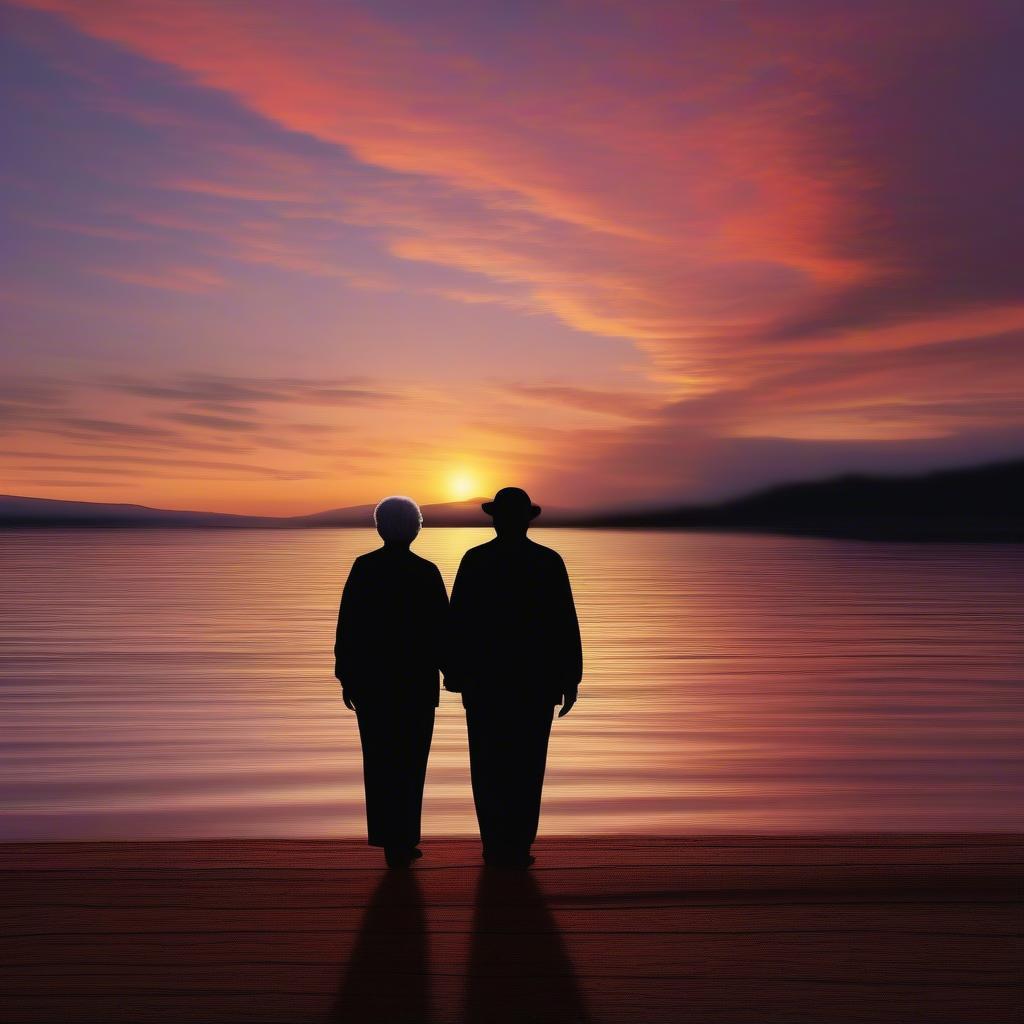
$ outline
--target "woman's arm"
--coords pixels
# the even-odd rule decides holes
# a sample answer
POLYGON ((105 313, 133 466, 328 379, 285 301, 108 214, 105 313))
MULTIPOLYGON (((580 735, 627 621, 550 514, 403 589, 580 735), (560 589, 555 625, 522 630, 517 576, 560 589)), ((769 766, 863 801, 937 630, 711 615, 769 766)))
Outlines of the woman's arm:
POLYGON ((334 646, 335 664, 335 676, 341 685, 345 706, 353 710, 353 680, 358 659, 358 644, 362 633, 363 575, 361 560, 357 558, 351 568, 341 596, 334 646))
POLYGON ((444 688, 451 692, 462 693, 462 683, 460 667, 464 660, 460 656, 460 644, 464 642, 464 626, 466 594, 466 560, 464 556, 460 564, 453 586, 450 605, 446 615, 446 626, 443 632, 443 644, 441 662, 444 675, 444 688))

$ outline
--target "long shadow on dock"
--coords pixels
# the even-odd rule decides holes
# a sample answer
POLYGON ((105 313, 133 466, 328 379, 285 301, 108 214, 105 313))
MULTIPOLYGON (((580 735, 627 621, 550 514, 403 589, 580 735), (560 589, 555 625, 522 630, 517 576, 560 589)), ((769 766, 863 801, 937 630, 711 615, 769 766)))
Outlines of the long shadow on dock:
POLYGON ((142 1021, 266 1024, 309 1024, 326 1019, 392 1024, 534 1021, 671 1024, 676 1022, 842 1024, 912 1021, 916 1024, 1002 1024, 1019 1019, 1022 994, 1021 892, 1024 887, 1024 838, 1015 834, 951 834, 880 836, 620 837, 552 838, 539 843, 540 869, 528 875, 492 874, 474 866, 478 845, 458 838, 431 844, 429 866, 383 876, 378 853, 353 840, 201 840, 182 842, 0 844, 0 946, 0 1019, 6 1024, 137 1024, 142 1021))
POLYGON ((328 1020, 340 1024, 370 1024, 428 1024, 432 1019, 429 951, 425 912, 421 889, 414 870, 386 871, 375 890, 362 921, 359 933, 328 1020))
MULTIPOLYGON (((562 936, 535 880, 525 872, 482 869, 476 886, 461 1018, 467 1024, 547 1024, 586 1024, 591 1020, 562 936)), ((367 907, 328 1020, 337 1023, 429 1024, 433 1021, 428 929, 421 887, 414 871, 388 871, 378 884, 367 907)))
POLYGON ((468 1024, 485 1024, 558 1022, 562 1024, 583 1024, 591 1019, 560 931, 534 878, 528 873, 484 868, 478 876, 463 1018, 468 1024))

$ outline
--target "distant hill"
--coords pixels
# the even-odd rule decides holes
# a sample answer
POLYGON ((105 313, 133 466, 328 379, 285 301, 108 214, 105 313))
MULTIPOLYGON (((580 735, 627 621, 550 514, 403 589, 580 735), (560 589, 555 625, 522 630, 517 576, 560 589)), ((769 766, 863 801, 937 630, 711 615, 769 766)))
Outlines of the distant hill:
POLYGON ((276 525, 278 521, 271 517, 259 517, 196 511, 162 510, 134 504, 110 504, 0 495, 0 527, 247 527, 276 525))
MULTIPOLYGON (((818 482, 781 485, 724 503, 630 512, 583 513, 547 508, 540 525, 588 527, 690 529, 783 533, 853 538, 907 540, 1024 541, 1024 464, 1024 460, 905 477, 849 475, 818 482)), ((269 528, 367 527, 372 523, 372 505, 333 509, 305 516, 277 517, 155 509, 140 505, 79 502, 0 495, 0 528, 90 527, 269 528)), ((488 526, 491 520, 482 511, 478 500, 422 506, 426 526, 488 526)))
POLYGON ((579 525, 611 527, 676 528, 773 532, 868 539, 1006 541, 1024 541, 1024 459, 978 467, 940 471, 908 477, 847 475, 823 481, 778 486, 724 503, 637 512, 594 515, 579 525))
MULTIPOLYGON (((470 501, 425 505, 421 507, 425 525, 441 527, 466 526, 487 526, 492 520, 481 510, 481 503, 488 499, 481 497, 470 501)), ((290 517, 280 520, 279 524, 291 527, 362 527, 372 525, 373 504, 335 509, 304 516, 290 517)))
MULTIPOLYGON (((373 504, 328 510, 310 515, 287 517, 255 516, 208 512, 158 509, 136 504, 113 504, 57 500, 7 495, 0 495, 0 528, 93 527, 123 528, 144 527, 179 528, 262 528, 367 527, 372 525, 373 504)), ((485 497, 472 501, 422 506, 425 523, 431 526, 485 526, 491 522, 479 507, 485 497)))

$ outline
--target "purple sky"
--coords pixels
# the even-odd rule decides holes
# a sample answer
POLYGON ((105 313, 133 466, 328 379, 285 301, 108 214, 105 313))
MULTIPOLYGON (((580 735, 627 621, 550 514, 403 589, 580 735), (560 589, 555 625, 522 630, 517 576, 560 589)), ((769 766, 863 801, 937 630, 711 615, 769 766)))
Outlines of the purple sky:
POLYGON ((243 511, 304 512, 406 492, 428 503, 521 484, 550 505, 627 504, 717 497, 771 482, 857 469, 899 470, 978 462, 1024 451, 1024 6, 998 0, 926 2, 398 3, 29 0, 0 6, 2 282, 2 491, 41 496, 243 511))

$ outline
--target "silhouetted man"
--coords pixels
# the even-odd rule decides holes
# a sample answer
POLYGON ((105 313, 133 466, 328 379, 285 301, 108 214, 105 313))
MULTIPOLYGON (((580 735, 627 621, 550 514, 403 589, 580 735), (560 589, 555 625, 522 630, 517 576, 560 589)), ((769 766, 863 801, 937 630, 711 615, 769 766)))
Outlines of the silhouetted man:
POLYGON ((422 518, 417 504, 407 497, 388 497, 377 506, 373 517, 384 546, 355 559, 341 597, 335 647, 335 674, 341 684, 345 706, 356 711, 362 748, 369 845, 383 846, 388 866, 405 866, 421 855, 418 849, 423 787, 439 692, 439 672, 448 604, 444 583, 436 565, 410 552, 409 546, 421 530, 422 518))
POLYGON ((554 705, 561 703, 560 718, 574 705, 582 672, 582 655, 578 623, 566 567, 557 552, 528 540, 527 527, 541 511, 521 488, 507 487, 481 507, 493 517, 497 538, 468 551, 462 560, 452 592, 450 643, 445 674, 445 688, 461 692, 467 715, 473 793, 486 863, 522 867, 534 862, 529 851, 537 832, 544 772, 554 705))

